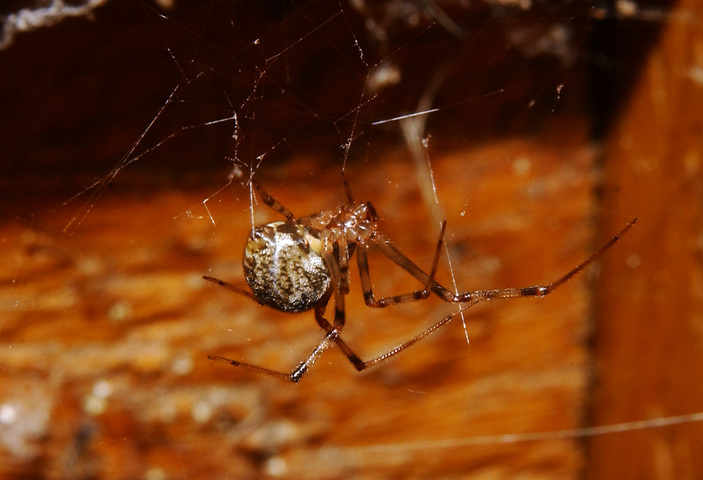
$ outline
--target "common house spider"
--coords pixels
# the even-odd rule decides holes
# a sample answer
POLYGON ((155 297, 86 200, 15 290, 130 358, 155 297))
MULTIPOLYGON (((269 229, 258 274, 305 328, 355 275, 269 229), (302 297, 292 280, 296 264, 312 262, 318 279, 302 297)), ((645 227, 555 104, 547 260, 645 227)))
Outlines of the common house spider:
POLYGON ((446 220, 442 225, 430 274, 426 273, 400 251, 379 229, 377 212, 370 202, 356 203, 346 178, 342 171, 346 202, 335 209, 327 210, 302 218, 298 218, 264 190, 257 181, 251 181, 265 205, 280 213, 286 219, 253 228, 246 243, 243 259, 245 279, 251 291, 209 276, 203 278, 247 297, 261 304, 286 312, 298 313, 313 309, 316 321, 326 334, 308 356, 289 373, 279 371, 219 356, 209 356, 210 359, 297 383, 330 346, 337 345, 356 369, 361 371, 399 353, 451 321, 456 312, 442 319, 409 340, 370 360, 362 360, 339 335, 345 325, 345 297, 349 292, 349 265, 352 255, 356 253, 364 299, 368 307, 377 308, 425 299, 433 293, 446 302, 462 304, 465 309, 481 301, 497 298, 542 297, 551 293, 601 256, 635 225, 637 218, 633 220, 586 260, 552 283, 544 285, 453 293, 434 280, 445 232, 446 220), (370 278, 367 249, 373 244, 387 257, 418 280, 424 288, 405 294, 376 299, 370 278), (334 296, 334 318, 331 324, 324 316, 328 302, 334 296))

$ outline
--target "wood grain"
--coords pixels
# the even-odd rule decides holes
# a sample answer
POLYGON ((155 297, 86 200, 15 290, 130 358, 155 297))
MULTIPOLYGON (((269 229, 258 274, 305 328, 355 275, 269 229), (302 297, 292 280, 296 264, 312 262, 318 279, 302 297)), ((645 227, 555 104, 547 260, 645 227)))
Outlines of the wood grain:
MULTIPOLYGON (((441 447, 442 442, 485 436, 578 427, 588 381, 586 341, 588 306, 585 275, 578 278, 548 299, 494 302, 467 312, 468 346, 459 321, 388 362, 364 374, 357 374, 340 353, 330 350, 298 387, 207 361, 207 354, 221 354, 280 369, 291 369, 321 336, 311 314, 290 315, 273 312, 199 278, 203 273, 242 283, 240 260, 248 225, 248 200, 210 207, 217 224, 214 228, 201 205, 205 191, 134 198, 104 198, 72 238, 15 225, 5 232, 13 241, 8 257, 24 275, 10 293, 23 304, 4 315, 4 397, 11 400, 32 389, 41 400, 26 405, 28 415, 46 418, 40 432, 48 443, 41 449, 28 437, 22 451, 35 461, 39 450, 50 476, 130 478, 158 468, 169 477, 205 478, 223 470, 240 477, 281 470, 286 476, 313 478, 373 477, 400 470, 411 477, 474 471, 477 477, 507 473, 576 475, 582 461, 577 444, 570 440, 506 444, 491 440, 485 445, 441 447)), ((436 181, 449 215, 448 244, 459 289, 489 288, 552 281, 588 255, 591 151, 572 153, 540 150, 525 142, 472 152, 434 162, 436 181), (518 172, 495 155, 535 157, 529 176, 518 172), (483 191, 486 185, 501 185, 491 194, 483 191), (463 192, 464 185, 477 185, 469 195, 463 192)), ((395 160, 377 168, 349 169, 356 195, 375 201, 385 229, 408 255, 429 266, 438 229, 432 227, 403 161, 395 160)), ((349 302, 345 339, 366 357, 382 353, 452 311, 438 301, 374 311, 365 307, 356 281, 349 302)), ((330 169, 305 181, 283 185, 265 177, 259 178, 293 212, 309 213, 320 208, 319 198, 342 198, 338 173, 330 169)), ((410 277, 375 255, 371 267, 376 288, 389 294, 417 288, 410 277)), ((276 215, 259 206, 257 214, 267 221, 276 215)), ((444 263, 439 277, 451 282, 444 263)))
MULTIPOLYGON (((626 104, 607 140, 604 210, 630 211, 641 217, 640 231, 630 239, 630 256, 625 264, 612 257, 603 260, 603 275, 614 280, 598 285, 596 309, 599 313, 596 334, 597 381, 594 400, 593 421, 599 424, 690 414, 701 410, 703 395, 699 365, 703 365, 701 281, 702 198, 701 155, 703 140, 701 135, 703 92, 698 72, 703 62, 703 27, 693 19, 703 14, 700 3, 683 1, 674 9, 657 45, 648 58, 626 104)), ((696 478, 703 469, 701 454, 703 431, 700 424, 686 424, 676 427, 592 438, 589 442, 590 478, 696 478)), ((613 226, 612 219, 604 220, 602 229, 606 231, 613 226)))

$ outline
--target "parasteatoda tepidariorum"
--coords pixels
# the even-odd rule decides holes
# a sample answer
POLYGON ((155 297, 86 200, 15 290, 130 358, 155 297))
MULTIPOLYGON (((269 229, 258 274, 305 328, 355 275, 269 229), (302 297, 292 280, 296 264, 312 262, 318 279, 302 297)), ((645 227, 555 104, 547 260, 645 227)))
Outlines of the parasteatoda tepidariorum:
POLYGON ((315 319, 325 333, 323 338, 301 363, 288 373, 218 356, 209 356, 210 359, 219 361, 297 383, 328 347, 337 345, 353 365, 359 371, 392 357, 451 321, 456 313, 447 316, 409 340, 370 360, 364 361, 341 339, 340 333, 345 323, 345 297, 349 291, 349 264, 351 256, 356 252, 364 298, 368 307, 381 308, 395 304, 426 299, 432 292, 446 302, 462 304, 465 309, 481 301, 495 298, 542 297, 552 292, 601 256, 637 222, 636 217, 586 260, 552 283, 525 287, 474 291, 455 294, 434 280, 439 260, 446 222, 443 223, 435 251, 431 272, 427 274, 396 248, 386 235, 379 231, 377 214, 371 202, 358 203, 354 200, 346 178, 341 173, 347 201, 337 208, 324 211, 302 218, 297 218, 259 185, 256 181, 252 183, 266 205, 280 213, 286 219, 254 228, 250 234, 245 247, 243 264, 246 281, 251 291, 208 276, 204 278, 260 303, 282 311, 295 313, 314 309, 315 319), (419 280, 423 288, 409 293, 378 299, 374 295, 369 273, 367 250, 373 244, 391 260, 419 280), (335 303, 333 323, 323 317, 331 296, 335 303))

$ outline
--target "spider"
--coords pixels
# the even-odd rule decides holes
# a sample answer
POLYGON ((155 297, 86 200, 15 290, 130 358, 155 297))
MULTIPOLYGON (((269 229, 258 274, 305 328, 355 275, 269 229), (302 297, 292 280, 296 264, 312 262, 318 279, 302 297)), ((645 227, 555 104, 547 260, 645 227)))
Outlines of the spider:
POLYGON ((346 199, 339 207, 299 218, 266 192, 258 182, 251 180, 264 204, 281 214, 286 219, 253 228, 247 240, 243 257, 244 275, 250 291, 210 276, 203 278, 247 297, 261 304, 286 312, 297 313, 313 309, 316 321, 324 332, 324 336, 315 348, 289 373, 279 371, 219 356, 209 355, 210 359, 297 383, 329 347, 336 345, 359 372, 399 353, 451 321, 457 312, 442 319, 409 340, 370 360, 362 360, 339 335, 345 324, 345 297, 349 292, 349 266, 352 255, 356 254, 363 294, 367 307, 378 308, 426 299, 433 293, 445 302, 462 304, 462 311, 479 302, 496 298, 541 297, 548 295, 596 260, 618 241, 636 223, 637 217, 586 260, 552 283, 525 287, 470 291, 455 294, 434 280, 438 264, 447 221, 442 223, 430 274, 426 273, 400 251, 379 229, 377 212, 370 202, 358 203, 354 200, 346 176, 342 170, 342 178, 346 199), (404 294, 376 299, 370 278, 367 250, 372 244, 393 262, 419 280, 423 288, 404 294), (334 297, 334 317, 331 323, 324 316, 328 302, 334 297))

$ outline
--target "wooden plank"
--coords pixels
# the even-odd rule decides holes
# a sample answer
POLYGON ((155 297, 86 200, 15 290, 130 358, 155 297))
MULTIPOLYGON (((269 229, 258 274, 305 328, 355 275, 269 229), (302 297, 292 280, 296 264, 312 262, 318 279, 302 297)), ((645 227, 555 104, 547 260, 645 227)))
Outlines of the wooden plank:
MULTIPOLYGON (((602 278, 597 295, 596 392, 592 415, 593 424, 606 424, 701 412, 703 396, 700 368, 703 363, 703 312, 701 251, 703 190, 701 167, 703 108, 703 28, 699 20, 703 12, 700 2, 682 0, 663 18, 664 26, 659 43, 649 56, 622 112, 617 118, 607 141, 605 164, 606 179, 601 238, 616 224, 618 215, 636 215, 641 218, 637 230, 627 241, 627 257, 610 256, 603 260, 602 278)), ((589 478, 700 478, 703 474, 703 427, 699 422, 679 426, 595 437, 588 441, 589 478)))
MULTIPOLYGON (((222 472, 239 477, 281 473, 291 478, 465 475, 478 478, 507 475, 576 477, 583 462, 578 444, 570 440, 511 443, 477 437, 578 427, 588 378, 585 344, 589 306, 585 276, 579 276, 552 297, 541 300, 496 301, 468 313, 468 346, 459 321, 367 374, 357 374, 338 351, 328 351, 298 387, 206 360, 208 354, 221 354, 280 369, 291 369, 321 336, 311 314, 278 314, 199 278, 206 273, 234 282, 241 281, 240 254, 249 225, 248 196, 242 189, 216 198, 211 207, 215 228, 200 204, 207 192, 183 190, 136 197, 104 197, 72 237, 10 223, 3 236, 11 239, 3 271, 17 272, 14 285, 3 293, 3 304, 19 303, 3 312, 3 360, 2 397, 5 404, 22 405, 23 425, 36 418, 36 430, 24 430, 19 454, 2 462, 7 475, 37 473, 52 477, 134 478, 158 471, 169 477, 207 478, 222 472), (29 394, 33 402, 16 403, 29 394), (38 445, 35 434, 48 440, 38 445)), ((438 192, 448 213, 448 242, 458 285, 465 290, 552 281, 588 254, 592 151, 545 150, 521 141, 438 159, 434 163, 438 192), (521 157, 529 163, 518 169, 504 159, 521 157)), ((374 168, 351 165, 349 176, 356 196, 373 200, 383 218, 382 227, 412 259, 428 269, 438 232, 421 204, 405 158, 399 155, 374 168)), ((374 311, 364 307, 355 272, 344 337, 364 358, 381 353, 453 311, 438 301, 374 311)), ((294 182, 263 176, 259 180, 291 210, 305 214, 333 205, 343 196, 337 170, 328 169, 294 182)), ((371 273, 378 291, 390 294, 417 288, 416 282, 374 254, 371 273)), ((277 216, 261 205, 255 213, 264 222, 277 216)), ((450 280, 444 261, 439 276, 447 284, 450 280)))

